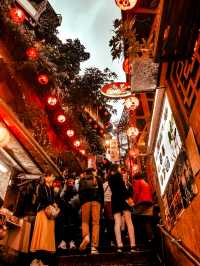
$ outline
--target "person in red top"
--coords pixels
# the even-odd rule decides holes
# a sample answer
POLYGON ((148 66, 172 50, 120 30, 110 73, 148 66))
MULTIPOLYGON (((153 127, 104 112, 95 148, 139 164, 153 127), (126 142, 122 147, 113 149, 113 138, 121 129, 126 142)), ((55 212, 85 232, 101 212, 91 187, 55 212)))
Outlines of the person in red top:
POLYGON ((139 241, 151 242, 153 237, 152 228, 153 205, 153 196, 151 187, 149 183, 142 177, 141 173, 137 173, 134 177, 133 182, 133 196, 135 205, 134 207, 136 214, 136 228, 138 225, 138 231, 137 229, 139 241))

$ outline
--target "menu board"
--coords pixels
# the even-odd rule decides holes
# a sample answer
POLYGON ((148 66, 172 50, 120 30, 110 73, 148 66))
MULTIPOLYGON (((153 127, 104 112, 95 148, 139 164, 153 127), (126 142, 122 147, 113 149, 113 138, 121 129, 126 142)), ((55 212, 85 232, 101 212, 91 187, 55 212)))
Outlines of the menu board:
POLYGON ((175 164, 178 156, 180 152, 182 144, 178 130, 172 112, 167 96, 165 96, 163 106, 158 133, 155 146, 154 155, 155 163, 161 192, 161 196, 163 195, 169 180, 175 164))

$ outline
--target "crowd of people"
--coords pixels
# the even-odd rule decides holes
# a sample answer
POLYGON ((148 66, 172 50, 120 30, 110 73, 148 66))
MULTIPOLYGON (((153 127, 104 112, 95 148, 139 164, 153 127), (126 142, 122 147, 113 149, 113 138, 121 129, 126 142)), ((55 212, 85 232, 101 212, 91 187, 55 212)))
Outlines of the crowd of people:
POLYGON ((52 253, 56 251, 75 251, 84 252, 89 250, 91 254, 96 254, 100 252, 102 247, 115 250, 120 253, 127 249, 132 253, 137 251, 136 245, 141 240, 136 236, 145 235, 146 242, 151 242, 153 238, 152 219, 146 219, 153 216, 153 199, 151 187, 141 174, 137 173, 134 177, 130 177, 128 172, 125 168, 107 161, 102 169, 89 168, 83 171, 78 177, 74 174, 67 174, 64 178, 64 185, 56 185, 55 178, 51 173, 47 173, 44 177, 44 182, 39 185, 37 189, 37 211, 33 233, 30 248, 30 252, 35 252, 44 251, 52 253), (144 221, 139 220, 139 226, 135 223, 137 215, 147 217, 144 221))

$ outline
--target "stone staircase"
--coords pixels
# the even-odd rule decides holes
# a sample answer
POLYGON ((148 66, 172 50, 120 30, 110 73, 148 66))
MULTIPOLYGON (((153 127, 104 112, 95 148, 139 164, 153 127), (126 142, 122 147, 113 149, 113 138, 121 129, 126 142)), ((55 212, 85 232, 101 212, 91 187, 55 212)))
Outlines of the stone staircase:
POLYGON ((91 254, 80 255, 76 255, 58 256, 57 259, 56 265, 61 266, 108 266, 106 265, 115 266, 120 266, 124 265, 129 266, 162 266, 162 265, 157 256, 153 250, 143 250, 141 251, 137 251, 134 253, 124 252, 119 254, 117 253, 101 253, 93 255, 91 254))

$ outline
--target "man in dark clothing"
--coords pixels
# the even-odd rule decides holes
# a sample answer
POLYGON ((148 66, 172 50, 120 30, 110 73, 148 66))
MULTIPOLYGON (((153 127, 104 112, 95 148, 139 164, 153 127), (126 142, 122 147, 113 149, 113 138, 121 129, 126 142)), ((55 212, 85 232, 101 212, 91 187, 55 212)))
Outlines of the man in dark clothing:
POLYGON ((77 208, 77 206, 72 205, 71 201, 75 198, 74 197, 78 196, 78 193, 75 187, 75 181, 73 176, 68 176, 65 181, 65 184, 62 192, 61 193, 61 200, 62 204, 61 209, 61 214, 60 221, 61 219, 60 228, 61 228, 60 233, 60 237, 62 240, 59 246, 58 247, 62 249, 66 249, 67 247, 66 243, 67 244, 69 245, 69 249, 71 250, 76 248, 76 242, 78 237, 79 219, 79 208, 77 208))
POLYGON ((96 171, 92 168, 88 168, 86 171, 86 176, 80 179, 79 188, 79 195, 81 207, 82 217, 82 238, 83 238, 82 242, 80 246, 80 250, 85 250, 90 241, 90 229, 89 231, 90 218, 92 218, 92 234, 91 249, 91 253, 94 254, 98 253, 99 241, 99 231, 100 227, 99 223, 100 219, 101 206, 103 206, 104 193, 103 188, 102 182, 100 180, 96 175, 96 171))

